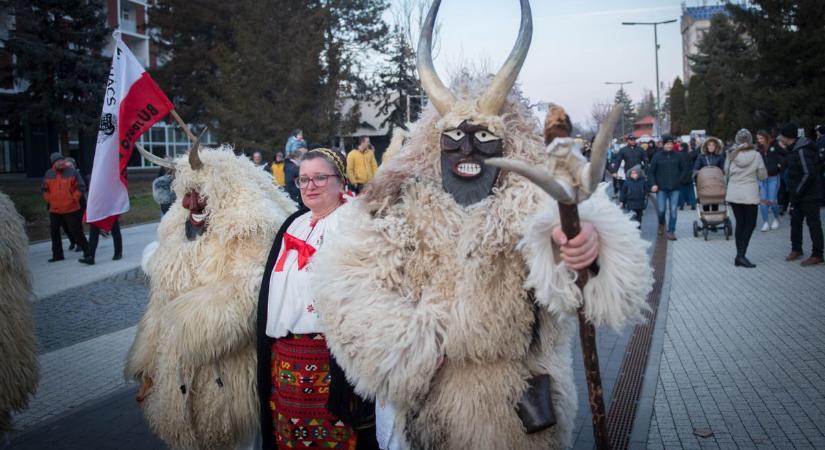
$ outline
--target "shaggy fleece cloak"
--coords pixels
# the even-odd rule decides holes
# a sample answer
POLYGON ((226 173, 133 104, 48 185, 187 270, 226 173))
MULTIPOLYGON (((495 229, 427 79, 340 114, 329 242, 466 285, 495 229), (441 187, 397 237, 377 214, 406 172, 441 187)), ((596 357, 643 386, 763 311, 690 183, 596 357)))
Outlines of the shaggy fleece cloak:
POLYGON ((28 241, 24 227, 24 220, 17 212, 11 200, 4 194, 0 192, 0 445, 5 432, 11 431, 11 412, 23 409, 27 406, 29 398, 35 391, 39 377, 36 343, 30 302, 32 295, 31 281, 27 260, 27 249, 28 241))
MULTIPOLYGON (((340 220, 349 225, 315 256, 318 304, 330 348, 360 395, 394 403, 399 415, 396 426, 414 449, 564 449, 569 443, 576 410, 576 390, 573 379, 571 347, 575 309, 583 303, 587 317, 597 325, 621 326, 629 319, 638 319, 653 281, 645 247, 633 223, 607 197, 603 187, 580 207, 581 220, 593 223, 600 236, 599 274, 591 278, 582 296, 575 286, 574 272, 553 260, 550 231, 558 223, 556 203, 526 180, 511 174, 503 175, 492 195, 477 204, 462 208, 440 186, 438 114, 431 108, 417 125, 403 151, 381 170, 373 182, 372 193, 343 207, 340 220), (549 373, 553 381, 553 399, 558 423, 547 431, 527 435, 514 409, 531 375, 549 373), (539 345, 530 348, 534 315, 527 291, 533 289, 540 308, 539 345)), ((541 164, 543 148, 537 125, 519 95, 511 95, 500 117, 472 117, 504 138, 505 155, 541 164)), ((439 120, 463 120, 460 108, 459 113, 439 120)), ((465 115, 473 115, 473 106, 468 102, 465 115)))
POLYGON ((152 378, 153 385, 144 405, 144 413, 151 428, 171 447, 177 449, 231 449, 250 440, 257 430, 258 410, 255 383, 255 307, 266 256, 277 228, 295 207, 285 194, 273 186, 270 176, 242 157, 236 157, 229 147, 200 151, 203 168, 193 172, 184 157, 176 161, 176 176, 173 186, 178 200, 194 188, 207 199, 207 230, 194 241, 186 240, 185 227, 189 212, 177 200, 159 225, 159 247, 148 261, 147 274, 150 280, 150 301, 140 322, 136 339, 129 353, 125 375, 140 382, 152 378), (181 392, 180 385, 186 385, 186 395, 181 392), (215 381, 220 376, 222 387, 215 381))

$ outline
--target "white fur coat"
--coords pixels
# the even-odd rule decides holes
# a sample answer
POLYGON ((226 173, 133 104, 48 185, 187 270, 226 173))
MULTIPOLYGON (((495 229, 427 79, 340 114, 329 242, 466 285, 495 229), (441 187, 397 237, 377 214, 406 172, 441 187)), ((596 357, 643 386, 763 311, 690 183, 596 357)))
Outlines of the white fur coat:
POLYGON ((24 228, 24 220, 17 212, 11 200, 4 194, 0 192, 0 447, 3 434, 11 430, 11 413, 25 408, 38 383, 39 376, 37 350, 34 326, 31 309, 32 288, 27 259, 28 240, 24 228))
POLYGON ((331 350, 360 395, 393 403, 399 414, 396 427, 416 450, 559 449, 568 446, 577 403, 573 374, 571 348, 576 307, 583 305, 587 318, 596 324, 617 327, 640 316, 653 281, 644 243, 632 222, 607 197, 603 187, 579 208, 581 220, 593 223, 600 236, 599 274, 591 278, 582 295, 575 287, 574 273, 553 260, 550 230, 558 223, 556 203, 528 181, 513 174, 504 174, 490 196, 476 204, 462 208, 442 189, 440 175, 440 134, 465 120, 484 125, 504 140, 505 156, 541 164, 544 151, 536 124, 523 99, 514 91, 499 116, 478 115, 472 100, 482 88, 468 83, 456 89, 463 99, 443 118, 431 107, 416 125, 404 150, 381 169, 364 196, 342 208, 340 219, 347 226, 315 256, 317 302, 331 350), (558 423, 544 432, 527 435, 515 411, 530 376, 545 373, 552 375, 554 404, 558 423), (540 318, 539 345, 530 348, 534 316, 528 290, 534 290, 540 318))
POLYGON ((285 194, 274 187, 269 176, 243 157, 236 157, 229 147, 215 150, 201 150, 202 170, 192 171, 184 157, 176 161, 176 178, 173 186, 178 200, 164 217, 159 228, 159 245, 148 261, 147 274, 150 280, 150 301, 139 325, 137 336, 128 356, 126 377, 142 382, 152 379, 152 388, 144 404, 144 414, 152 430, 174 449, 219 449, 232 448, 251 439, 258 429, 258 405, 255 382, 255 307, 267 253, 278 228, 295 207, 285 194), (194 241, 188 241, 184 231, 189 212, 181 206, 181 198, 194 188, 207 198, 207 230, 194 241))

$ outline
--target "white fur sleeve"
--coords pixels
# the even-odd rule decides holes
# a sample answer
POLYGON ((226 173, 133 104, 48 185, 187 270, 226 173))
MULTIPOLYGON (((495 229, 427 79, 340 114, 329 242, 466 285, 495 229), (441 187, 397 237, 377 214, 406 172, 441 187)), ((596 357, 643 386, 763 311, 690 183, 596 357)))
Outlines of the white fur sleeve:
MULTIPOLYGON (((588 200, 579 205, 580 221, 592 223, 599 236, 599 274, 591 277, 584 289, 584 311, 587 318, 597 326, 609 326, 615 329, 621 328, 627 320, 640 320, 642 311, 648 308, 646 299, 653 282, 652 271, 647 253, 649 243, 641 238, 634 222, 609 200, 606 193, 606 184, 602 184, 588 200)), ((554 263, 551 232, 559 222, 557 204, 553 201, 548 209, 532 217, 525 226, 525 234, 519 246, 528 261, 529 273, 525 287, 535 289, 537 301, 554 313, 573 313, 582 303, 582 293, 575 284, 576 275, 564 262, 554 263)))
POLYGON ((372 229, 366 215, 355 208, 345 207, 348 211, 340 219, 345 226, 334 238, 329 240, 313 259, 316 300, 329 347, 359 395, 404 404, 416 401, 429 390, 430 381, 436 372, 443 352, 444 318, 447 313, 445 307, 425 291, 421 297, 414 299, 387 287, 400 277, 403 263, 401 256, 405 250, 400 242, 372 229))

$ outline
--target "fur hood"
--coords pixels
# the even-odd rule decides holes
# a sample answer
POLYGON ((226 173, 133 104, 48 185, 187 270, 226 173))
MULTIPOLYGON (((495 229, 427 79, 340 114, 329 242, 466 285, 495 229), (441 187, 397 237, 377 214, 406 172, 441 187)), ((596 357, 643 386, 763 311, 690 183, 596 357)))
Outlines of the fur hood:
POLYGON ((723 154, 723 144, 721 140, 715 137, 708 137, 703 143, 701 147, 701 154, 705 155, 709 153, 707 149, 709 142, 715 142, 716 146, 716 151, 713 153, 719 155, 723 154))

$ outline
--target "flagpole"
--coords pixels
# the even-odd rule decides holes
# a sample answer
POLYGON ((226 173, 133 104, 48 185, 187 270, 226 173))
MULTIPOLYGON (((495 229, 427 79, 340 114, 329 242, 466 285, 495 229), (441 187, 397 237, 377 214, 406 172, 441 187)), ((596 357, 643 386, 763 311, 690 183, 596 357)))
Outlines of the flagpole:
POLYGON ((188 126, 178 114, 175 109, 170 110, 170 114, 180 126, 184 132, 189 138, 193 143, 197 139, 191 131, 188 126))

